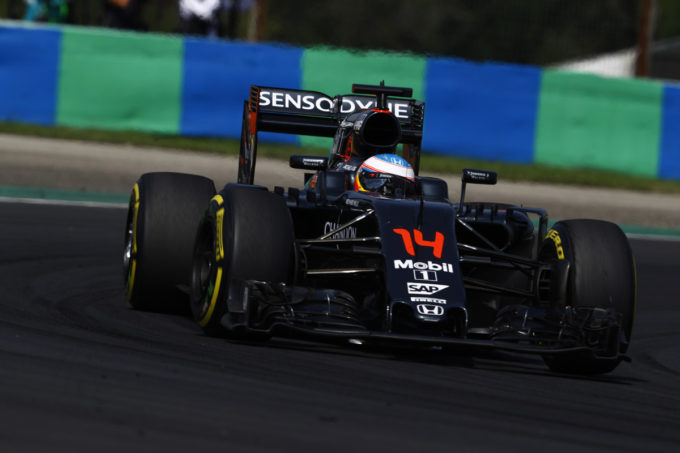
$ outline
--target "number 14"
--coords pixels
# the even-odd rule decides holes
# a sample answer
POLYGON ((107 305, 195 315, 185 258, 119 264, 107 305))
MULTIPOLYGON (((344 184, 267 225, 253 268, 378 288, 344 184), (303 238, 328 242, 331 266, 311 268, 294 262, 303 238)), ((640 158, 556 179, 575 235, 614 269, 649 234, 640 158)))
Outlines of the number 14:
MULTIPOLYGON (((417 229, 413 229, 413 238, 416 244, 420 246, 431 247, 433 250, 433 255, 437 258, 441 258, 444 244, 444 235, 439 232, 435 232, 435 238, 431 241, 424 240, 422 232, 417 229)), ((415 251, 411 234, 407 229, 392 229, 395 233, 401 236, 407 253, 412 256, 415 256, 415 251)))

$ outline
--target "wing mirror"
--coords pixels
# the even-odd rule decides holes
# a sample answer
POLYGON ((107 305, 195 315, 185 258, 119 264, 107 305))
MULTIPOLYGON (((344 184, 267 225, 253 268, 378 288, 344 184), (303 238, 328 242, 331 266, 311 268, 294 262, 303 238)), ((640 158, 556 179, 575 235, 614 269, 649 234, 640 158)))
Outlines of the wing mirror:
POLYGON ((463 173, 462 180, 464 184, 467 183, 481 184, 494 185, 497 183, 497 173, 492 171, 469 169, 465 168, 467 169, 463 169, 463 173))
POLYGON ((327 168, 328 164, 328 158, 326 157, 313 156, 301 155, 291 155, 289 159, 289 164, 291 168, 299 169, 314 170, 323 170, 327 168))
POLYGON ((497 173, 493 171, 470 169, 467 168, 463 170, 462 178, 461 195, 458 212, 462 212, 462 206, 464 202, 466 187, 466 183, 477 184, 495 185, 497 182, 497 173))

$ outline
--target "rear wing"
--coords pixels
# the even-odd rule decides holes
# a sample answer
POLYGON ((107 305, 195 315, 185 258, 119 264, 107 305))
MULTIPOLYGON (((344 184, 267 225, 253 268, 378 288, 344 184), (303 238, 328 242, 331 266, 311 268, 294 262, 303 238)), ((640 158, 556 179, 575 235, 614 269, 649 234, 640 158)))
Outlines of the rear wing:
POLYGON ((402 132, 400 143, 404 144, 404 157, 411 162, 417 174, 424 116, 424 103, 404 96, 411 96, 411 90, 406 88, 363 85, 353 85, 353 93, 365 93, 380 92, 377 96, 354 94, 331 97, 320 92, 259 86, 252 85, 250 89, 249 99, 244 102, 244 106, 238 179, 239 183, 253 184, 257 145, 257 134, 261 131, 324 137, 333 137, 343 119, 348 115, 359 110, 372 109, 382 104, 393 113, 401 124, 402 132))
MULTIPOLYGON (((256 117, 256 130, 263 131, 330 137, 334 135, 341 120, 351 113, 365 109, 376 108, 377 101, 375 96, 360 95, 354 94, 337 96, 332 98, 320 92, 266 87, 252 86, 247 104, 248 112, 256 117)), ((424 104, 414 99, 387 98, 387 107, 401 123, 403 140, 407 142, 419 141, 422 135, 424 104)))

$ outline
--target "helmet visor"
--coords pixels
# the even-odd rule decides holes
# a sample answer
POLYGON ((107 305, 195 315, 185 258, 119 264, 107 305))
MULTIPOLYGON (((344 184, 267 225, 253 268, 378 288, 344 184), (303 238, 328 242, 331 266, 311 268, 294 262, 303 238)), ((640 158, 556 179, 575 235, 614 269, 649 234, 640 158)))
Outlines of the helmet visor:
POLYGON ((387 184, 389 180, 390 175, 386 175, 374 172, 364 171, 359 174, 360 183, 364 190, 371 192, 380 192, 387 184))
POLYGON ((401 197, 411 195, 415 192, 415 182, 399 176, 382 173, 371 172, 363 170, 359 175, 359 181, 364 190, 383 194, 389 196, 399 196, 401 197))

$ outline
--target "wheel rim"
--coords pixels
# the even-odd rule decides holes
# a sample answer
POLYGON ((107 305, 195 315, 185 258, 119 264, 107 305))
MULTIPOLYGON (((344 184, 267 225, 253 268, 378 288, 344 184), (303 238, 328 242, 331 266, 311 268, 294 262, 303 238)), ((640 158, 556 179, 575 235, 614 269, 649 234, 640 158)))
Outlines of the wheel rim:
POLYGON ((135 277, 137 261, 136 255, 138 251, 137 247, 136 228, 138 219, 138 215, 140 203, 139 196, 139 187, 135 183, 130 199, 128 214, 126 225, 123 258, 123 270, 126 289, 126 298, 131 301, 135 277))
POLYGON ((211 297, 214 291, 216 274, 216 266, 214 246, 215 239, 212 224, 204 220, 200 226, 195 248, 192 269, 192 293, 191 302, 195 309, 195 315, 200 316, 211 297))
POLYGON ((132 218, 128 219, 128 223, 125 234, 125 244, 123 256, 123 261, 124 275, 126 280, 126 284, 129 283, 131 267, 132 255, 133 241, 133 237, 134 231, 132 218))

